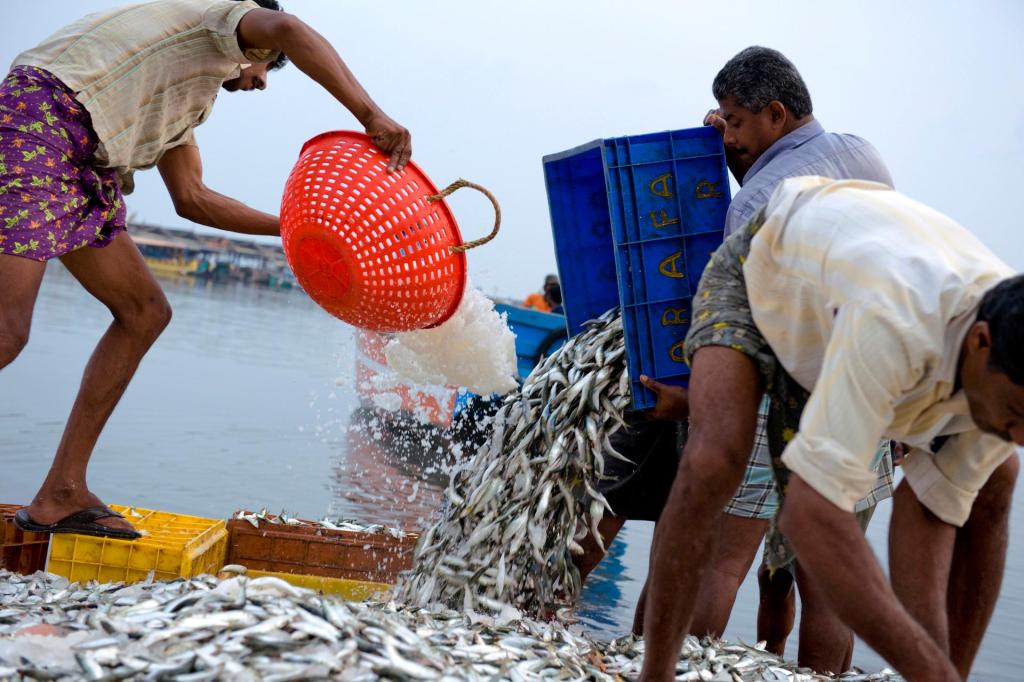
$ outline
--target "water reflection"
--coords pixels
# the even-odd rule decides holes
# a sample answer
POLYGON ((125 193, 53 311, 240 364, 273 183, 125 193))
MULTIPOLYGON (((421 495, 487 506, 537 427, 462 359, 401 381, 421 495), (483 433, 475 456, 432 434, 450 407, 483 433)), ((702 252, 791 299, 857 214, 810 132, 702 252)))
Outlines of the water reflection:
POLYGON ((452 444, 448 430, 429 423, 422 424, 406 413, 359 407, 351 413, 342 446, 335 452, 331 489, 334 495, 330 513, 339 516, 353 515, 360 519, 411 529, 421 528, 433 518, 443 501, 442 491, 447 482, 446 472, 453 462, 452 444))

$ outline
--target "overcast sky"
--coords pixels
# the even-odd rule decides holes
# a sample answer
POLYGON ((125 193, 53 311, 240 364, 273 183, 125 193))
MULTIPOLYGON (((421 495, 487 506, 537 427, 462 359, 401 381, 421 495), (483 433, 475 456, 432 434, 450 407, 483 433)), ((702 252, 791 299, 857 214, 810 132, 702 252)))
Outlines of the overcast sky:
MULTIPOLYGON (((709 88, 716 71, 736 52, 752 43, 778 48, 798 66, 808 84, 819 120, 830 130, 856 133, 874 142, 887 161, 900 190, 957 218, 1018 270, 1024 269, 1024 240, 1019 203, 1024 152, 1024 60, 1021 56, 1024 2, 743 2, 715 3, 588 0, 493 2, 463 0, 446 2, 288 0, 284 5, 326 35, 384 111, 413 131, 414 158, 440 186, 460 176, 490 187, 502 203, 504 223, 497 241, 468 253, 471 276, 484 290, 518 297, 538 288, 545 273, 556 269, 540 157, 598 138, 693 127, 714 103, 709 88)), ((282 186, 303 141, 323 130, 358 127, 353 117, 292 65, 272 75, 266 93, 222 93, 208 122, 197 130, 208 185, 258 208, 277 213, 282 186)), ((107 0, 7 0, 0 25, 0 62, 5 63, 78 15, 117 5, 107 0)), ((128 208, 138 219, 174 226, 190 225, 176 216, 156 170, 140 173, 128 208)), ((490 230, 490 207, 482 197, 457 195, 450 200, 467 240, 490 230)))

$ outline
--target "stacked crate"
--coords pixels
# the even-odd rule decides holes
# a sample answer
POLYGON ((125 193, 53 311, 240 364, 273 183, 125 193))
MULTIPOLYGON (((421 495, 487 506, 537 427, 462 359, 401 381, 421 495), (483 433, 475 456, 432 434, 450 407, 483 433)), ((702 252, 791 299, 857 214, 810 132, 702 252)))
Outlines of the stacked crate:
POLYGON ((721 243, 730 190, 722 139, 713 127, 598 140, 542 159, 569 335, 581 332, 583 323, 617 306, 622 308, 628 366, 635 409, 653 408, 656 397, 638 381, 642 373, 668 384, 685 385, 689 374, 682 350, 690 320, 690 304, 707 261, 721 243))

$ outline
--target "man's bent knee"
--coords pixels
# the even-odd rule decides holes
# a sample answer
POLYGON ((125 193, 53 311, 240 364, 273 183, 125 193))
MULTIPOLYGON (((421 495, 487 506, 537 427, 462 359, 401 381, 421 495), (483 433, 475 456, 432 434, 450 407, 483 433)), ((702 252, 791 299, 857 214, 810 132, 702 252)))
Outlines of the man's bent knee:
POLYGON ((169 323, 172 317, 172 309, 167 299, 161 291, 156 292, 134 298, 130 301, 112 311, 116 320, 134 332, 147 338, 154 339, 159 336, 169 323))
POLYGON ((780 568, 773 571, 766 564, 762 563, 758 570, 757 577, 761 600, 773 603, 786 601, 791 593, 794 583, 794 577, 788 568, 780 568))
POLYGON ((0 329, 0 368, 6 367, 9 364, 17 357, 27 344, 29 336, 29 329, 19 327, 11 329, 0 329))

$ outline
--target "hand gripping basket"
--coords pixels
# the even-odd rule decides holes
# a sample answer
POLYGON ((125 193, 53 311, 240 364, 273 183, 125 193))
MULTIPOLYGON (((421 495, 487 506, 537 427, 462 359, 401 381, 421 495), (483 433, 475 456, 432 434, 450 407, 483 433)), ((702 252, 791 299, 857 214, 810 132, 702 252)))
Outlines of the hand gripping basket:
POLYGON ((286 257, 301 287, 326 311, 352 325, 377 332, 406 331, 440 325, 454 313, 462 297, 466 279, 465 251, 493 239, 500 227, 500 209, 494 197, 483 188, 461 179, 440 192, 417 164, 410 162, 402 172, 387 173, 388 158, 362 132, 336 131, 315 136, 303 146, 300 156, 286 183, 280 217, 282 239, 286 257), (464 245, 455 218, 443 197, 466 186, 482 191, 493 203, 496 213, 495 227, 489 236, 464 245))

